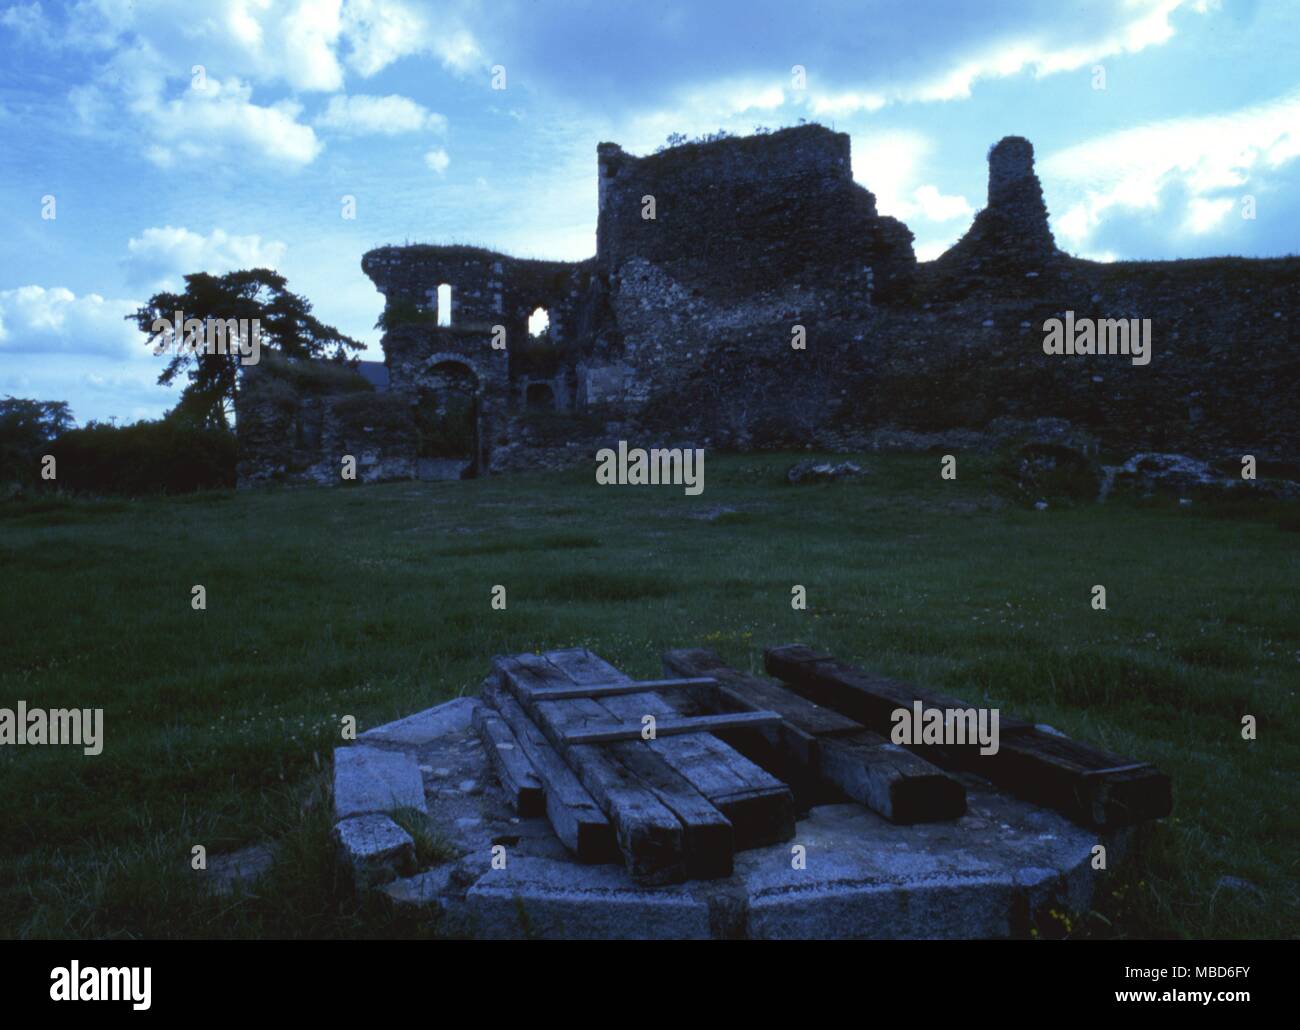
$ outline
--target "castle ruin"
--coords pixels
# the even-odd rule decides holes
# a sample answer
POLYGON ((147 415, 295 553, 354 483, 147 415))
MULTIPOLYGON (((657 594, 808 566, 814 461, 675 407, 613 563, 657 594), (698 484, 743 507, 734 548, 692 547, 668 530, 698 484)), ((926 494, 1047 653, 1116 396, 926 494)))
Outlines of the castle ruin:
POLYGON ((338 482, 341 456, 356 456, 358 479, 442 478, 578 464, 618 440, 735 450, 794 448, 853 450, 999 438, 1050 420, 1057 433, 1078 432, 1114 451, 1167 450, 1208 457, 1247 453, 1282 462, 1295 460, 1300 372, 1295 323, 1300 257, 1097 263, 1065 255, 1054 243, 1029 141, 1008 136, 990 150, 987 204, 960 241, 933 262, 917 262, 907 226, 877 212, 874 195, 852 178, 849 136, 814 124, 766 134, 681 145, 641 158, 607 142, 598 146, 599 201, 596 256, 578 263, 527 260, 468 246, 388 246, 365 253, 361 268, 385 296, 383 363, 263 362, 246 370, 237 403, 240 485, 269 481, 338 482), (1043 324, 1068 312, 1079 318, 1152 320, 1153 359, 1140 368, 1121 356, 1044 354, 1043 324), (530 333, 529 320, 541 311, 550 319, 544 333, 530 333))

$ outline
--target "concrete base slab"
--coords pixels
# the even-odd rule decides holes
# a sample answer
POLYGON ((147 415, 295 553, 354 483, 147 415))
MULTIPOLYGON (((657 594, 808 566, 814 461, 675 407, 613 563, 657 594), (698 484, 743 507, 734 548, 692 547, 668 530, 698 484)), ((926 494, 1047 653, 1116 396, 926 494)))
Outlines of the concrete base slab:
POLYGON ((619 865, 590 866, 577 863, 554 835, 545 819, 520 819, 508 808, 474 732, 466 726, 404 748, 401 753, 421 769, 431 832, 449 843, 459 857, 386 888, 394 902, 436 909, 453 933, 470 936, 622 939, 651 937, 856 938, 977 938, 1027 935, 1034 914, 1051 907, 1077 912, 1086 910, 1109 873, 1092 869, 1093 846, 1105 845, 1110 870, 1122 860, 1133 831, 1105 834, 1077 826, 1061 815, 1012 798, 977 777, 962 777, 968 792, 968 812, 958 820, 899 827, 853 803, 820 805, 801 815, 793 841, 737 853, 732 877, 663 888, 639 887, 619 865))

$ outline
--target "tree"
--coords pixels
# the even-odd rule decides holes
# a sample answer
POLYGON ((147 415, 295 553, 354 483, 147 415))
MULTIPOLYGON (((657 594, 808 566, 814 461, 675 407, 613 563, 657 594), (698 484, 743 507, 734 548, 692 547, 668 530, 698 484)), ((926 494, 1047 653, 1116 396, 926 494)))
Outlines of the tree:
POLYGON ((0 400, 0 482, 32 483, 37 479, 41 456, 52 441, 74 425, 67 402, 21 399, 10 396, 0 400))
POLYGON ((312 316, 308 300, 287 290, 284 277, 265 267, 231 272, 218 277, 202 272, 186 275, 183 293, 159 292, 129 317, 147 337, 147 346, 173 343, 168 362, 157 381, 166 386, 185 372, 189 380, 170 416, 212 427, 229 428, 239 384, 238 370, 242 359, 237 348, 227 347, 225 353, 176 345, 182 339, 179 325, 173 338, 153 329, 159 319, 171 324, 179 311, 186 320, 259 320, 259 347, 271 347, 292 358, 330 358, 342 362, 366 346, 312 316))

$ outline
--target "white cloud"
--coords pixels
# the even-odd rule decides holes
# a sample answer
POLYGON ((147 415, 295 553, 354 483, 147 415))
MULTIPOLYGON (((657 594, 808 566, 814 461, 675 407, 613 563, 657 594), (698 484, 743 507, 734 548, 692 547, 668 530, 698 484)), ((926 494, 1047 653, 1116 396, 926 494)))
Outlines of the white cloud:
POLYGON ((454 14, 447 10, 439 11, 437 31, 430 25, 424 13, 417 6, 386 0, 348 0, 343 9, 344 32, 348 50, 347 65, 364 77, 370 77, 403 57, 425 52, 433 52, 446 68, 462 74, 482 62, 478 42, 468 30, 454 22, 454 14))
MULTIPOLYGON (((302 108, 294 94, 342 91, 348 71, 368 77, 409 54, 432 54, 458 74, 480 62, 480 49, 473 35, 450 13, 439 16, 436 34, 428 13, 402 0, 209 0, 142 0, 129 6, 112 0, 82 0, 58 17, 35 4, 10 8, 0 22, 30 39, 52 39, 51 48, 92 53, 90 77, 69 89, 69 102, 83 124, 121 134, 123 112, 142 123, 145 157, 161 167, 181 167, 188 161, 250 155, 275 167, 298 168, 315 160, 322 148, 310 126, 300 123, 302 108), (291 95, 268 105, 253 102, 254 89, 287 87, 291 95), (202 65, 208 88, 191 89, 191 66, 202 65)), ((341 132, 392 132, 410 113, 390 103, 395 98, 367 98, 387 107, 327 110, 326 123, 337 117, 341 132)), ((437 129, 440 116, 424 111, 423 127, 437 129)))
POLYGON ((1209 199, 1196 197, 1189 200, 1187 217, 1184 224, 1187 231, 1196 234, 1203 234, 1215 229, 1235 206, 1234 198, 1223 198, 1209 199))
POLYGON ((1224 114, 1172 119, 1100 136, 1055 153, 1042 162, 1040 170, 1050 189, 1061 189, 1069 199, 1064 212, 1053 221, 1058 235, 1072 247, 1083 249, 1106 219, 1123 211, 1158 211, 1170 196, 1186 197, 1186 209, 1173 218, 1188 233, 1203 234, 1219 226, 1233 205, 1282 166, 1300 157, 1300 92, 1266 103, 1224 114))
POLYGON ((937 222, 949 221, 956 218, 973 216, 975 210, 963 195, 944 195, 934 185, 925 184, 913 191, 913 196, 920 211, 924 217, 937 222))
POLYGON ((1082 68, 1111 57, 1134 53, 1169 40, 1175 33, 1169 17, 1188 0, 1126 0, 1107 11, 1100 10, 1082 24, 1073 24, 1068 17, 1059 17, 1046 24, 1035 25, 1033 18, 1025 18, 1019 32, 1004 28, 974 52, 963 55, 954 52, 941 70, 875 84, 873 88, 827 93, 810 92, 810 107, 816 115, 842 116, 859 111, 873 112, 891 102, 933 102, 968 98, 976 82, 1008 77, 1028 71, 1038 78, 1082 68))
POLYGON ((424 155, 425 164, 432 170, 439 174, 443 174, 449 166, 450 160, 449 156, 444 149, 439 148, 428 152, 424 155))
POLYGON ((36 399, 70 401, 74 417, 82 422, 127 414, 132 419, 157 417, 176 402, 176 388, 156 385, 166 357, 154 356, 146 338, 128 318, 140 305, 140 301, 108 298, 93 293, 78 295, 66 288, 28 285, 0 292, 0 394, 36 399))
POLYGON ((315 121, 316 126, 349 135, 377 134, 390 135, 422 131, 445 132, 447 125, 446 117, 429 110, 411 99, 397 95, 383 96, 354 95, 350 96, 339 95, 331 98, 326 109, 315 121))
POLYGON ((921 163, 934 149, 933 141, 926 135, 913 131, 892 131, 866 134, 854 138, 852 149, 852 175, 876 196, 878 212, 906 220, 916 210, 912 198, 921 163))
POLYGON ((179 96, 164 100, 159 93, 138 96, 132 109, 146 122, 152 142, 144 149, 147 157, 159 167, 169 168, 195 161, 212 163, 225 159, 231 152, 252 157, 259 162, 277 167, 299 168, 313 161, 323 148, 311 127, 296 121, 303 108, 296 102, 283 100, 269 106, 259 106, 251 102, 252 88, 232 78, 223 82, 209 77, 203 89, 187 88, 179 96))
POLYGON ((258 235, 233 236, 218 228, 206 236, 183 227, 166 226, 145 228, 140 237, 132 237, 127 243, 128 257, 125 262, 131 281, 151 289, 180 288, 184 274, 203 272, 218 275, 234 270, 258 267, 278 268, 288 247, 282 241, 264 240, 258 235))
POLYGON ((129 349, 133 343, 148 353, 142 342, 144 338, 125 318, 140 305, 137 301, 108 299, 93 293, 80 296, 63 287, 45 288, 37 284, 0 291, 0 352, 10 355, 21 353, 74 352, 123 357, 133 352, 129 349))

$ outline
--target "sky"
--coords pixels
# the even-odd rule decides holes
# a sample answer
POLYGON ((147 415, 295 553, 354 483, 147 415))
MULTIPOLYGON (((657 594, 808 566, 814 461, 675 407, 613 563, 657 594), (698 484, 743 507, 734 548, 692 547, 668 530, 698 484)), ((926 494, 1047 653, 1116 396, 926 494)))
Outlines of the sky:
POLYGON ((179 288, 186 273, 266 266, 279 270, 322 320, 369 345, 362 358, 383 359, 375 324, 384 301, 359 269, 363 252, 389 243, 470 243, 525 257, 582 260, 595 252, 597 142, 614 141, 636 155, 652 152, 671 133, 744 132, 816 121, 851 135, 854 178, 915 232, 917 257, 930 261, 960 237, 985 201, 988 147, 1006 134, 1030 138, 1059 247, 1098 261, 1300 252, 1300 0, 797 0, 600 0, 457 0, 441 3, 412 0, 0 0, 0 395, 69 402, 76 421, 156 418, 175 403, 178 391, 155 384, 162 363, 126 316, 157 290, 179 288))

